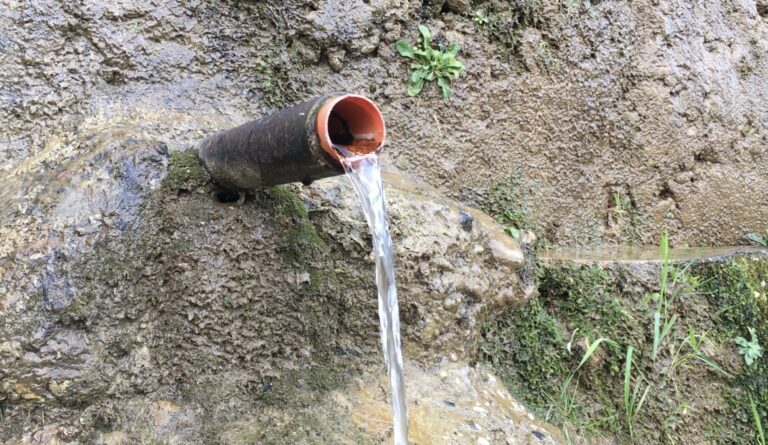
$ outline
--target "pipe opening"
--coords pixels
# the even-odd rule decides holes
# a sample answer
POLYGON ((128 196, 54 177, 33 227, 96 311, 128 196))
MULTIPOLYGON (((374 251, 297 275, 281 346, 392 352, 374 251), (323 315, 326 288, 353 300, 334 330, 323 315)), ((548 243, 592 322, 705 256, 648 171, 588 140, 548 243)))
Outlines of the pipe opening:
POLYGON ((330 100, 325 103, 318 114, 317 130, 322 148, 338 160, 339 155, 333 145, 339 145, 351 152, 357 154, 365 154, 377 151, 382 147, 385 137, 385 128, 382 115, 374 103, 365 97, 354 95, 345 95, 330 100))

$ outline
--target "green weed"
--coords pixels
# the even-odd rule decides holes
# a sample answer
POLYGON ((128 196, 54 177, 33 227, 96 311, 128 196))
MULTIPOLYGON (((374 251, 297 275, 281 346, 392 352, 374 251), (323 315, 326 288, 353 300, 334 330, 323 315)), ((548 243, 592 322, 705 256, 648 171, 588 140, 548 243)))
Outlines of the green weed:
POLYGON ((416 48, 409 41, 402 39, 397 41, 395 47, 400 55, 412 60, 411 67, 412 71, 407 92, 408 96, 417 96, 422 90, 426 82, 436 81, 444 98, 450 97, 452 81, 457 80, 465 65, 456 59, 459 49, 458 44, 452 43, 445 48, 436 49, 431 46, 432 38, 429 29, 422 24, 418 28, 421 35, 421 48, 416 48))
POLYGON ((503 226, 503 230, 515 239, 520 240, 521 235, 519 230, 515 227, 511 226, 505 226, 507 225, 503 226))
POLYGON ((473 21, 478 25, 482 27, 487 25, 488 24, 490 20, 485 11, 483 10, 476 10, 473 16, 473 21))
POLYGON ((735 343, 740 346, 738 352, 743 356, 747 366, 751 366, 755 361, 763 355, 763 349, 759 343, 755 329, 749 326, 748 330, 751 336, 751 341, 748 341, 744 338, 740 336, 734 339, 735 343))
POLYGON ((763 235, 756 233, 750 233, 745 237, 751 241, 762 247, 768 247, 768 228, 763 235))
POLYGON ((662 236, 660 247, 661 265, 660 288, 659 292, 651 294, 651 299, 656 302, 656 307, 653 316, 653 339, 652 358, 655 362, 660 349, 664 341, 673 329, 677 319, 677 314, 670 315, 670 311, 675 295, 668 291, 670 282, 670 251, 668 237, 666 231, 662 236))
POLYGON ((750 405, 754 423, 755 423, 756 432, 757 440, 759 445, 766 445, 766 441, 761 419, 758 409, 757 405, 751 393, 750 396, 750 405))
POLYGON ((715 361, 702 351, 702 347, 705 343, 714 349, 715 345, 708 339, 706 334, 697 334, 693 328, 689 327, 688 336, 682 339, 673 356, 668 367, 664 373, 664 378, 661 386, 665 386, 668 379, 674 376, 677 369, 682 367, 691 362, 698 362, 708 367, 725 378, 730 378, 733 376, 726 371, 715 361), (687 347, 689 352, 683 352, 687 347))
MULTIPOLYGON (((589 431, 594 434, 598 432, 595 426, 609 419, 600 419, 596 421, 575 415, 577 406, 576 402, 576 398, 578 390, 578 384, 571 390, 571 385, 580 370, 597 351, 602 344, 615 348, 620 348, 617 343, 605 337, 601 337, 589 345, 580 362, 576 367, 563 382, 559 391, 557 401, 550 398, 551 404, 551 409, 554 408, 563 422, 563 432, 566 438, 567 443, 571 443, 569 427, 572 423, 580 432, 589 431)), ((566 348, 570 351, 570 347, 573 337, 566 348)), ((548 414, 546 420, 550 420, 548 414)))
POLYGON ((639 377, 634 379, 634 387, 633 384, 632 371, 634 367, 634 348, 630 345, 627 349, 624 371, 624 380, 623 391, 624 395, 625 419, 631 440, 634 442, 634 427, 636 416, 642 409, 652 385, 638 369, 639 377))

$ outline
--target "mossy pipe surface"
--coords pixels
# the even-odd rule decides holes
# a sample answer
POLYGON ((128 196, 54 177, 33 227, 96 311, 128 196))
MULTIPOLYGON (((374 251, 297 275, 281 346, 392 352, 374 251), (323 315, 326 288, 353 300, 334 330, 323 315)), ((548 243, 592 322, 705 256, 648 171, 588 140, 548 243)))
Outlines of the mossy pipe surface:
POLYGON ((374 103, 363 96, 341 93, 335 93, 311 99, 262 118, 214 135, 202 141, 198 147, 198 158, 218 184, 231 190, 247 190, 266 186, 297 182, 308 184, 315 180, 344 173, 339 160, 339 155, 334 146, 341 146, 353 153, 364 154, 381 150, 385 137, 385 128, 382 115, 374 103))

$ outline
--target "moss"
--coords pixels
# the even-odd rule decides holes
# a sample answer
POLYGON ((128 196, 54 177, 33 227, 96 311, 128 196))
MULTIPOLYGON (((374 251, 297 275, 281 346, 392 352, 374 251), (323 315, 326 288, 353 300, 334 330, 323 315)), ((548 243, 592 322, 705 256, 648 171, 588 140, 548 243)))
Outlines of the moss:
POLYGON ((567 341, 559 324, 545 309, 538 300, 533 300, 525 305, 489 319, 484 323, 482 340, 479 348, 480 360, 491 364, 497 371, 513 393, 532 408, 542 411, 547 407, 550 395, 556 393, 564 377, 571 365, 571 359, 566 353, 565 345, 567 341))
POLYGON ((91 309, 97 299, 93 293, 89 292, 86 292, 81 295, 78 295, 62 312, 60 316, 61 323, 66 326, 86 322, 89 318, 91 314, 91 309))
POLYGON ((526 28, 531 27, 539 27, 543 25, 543 0, 514 0, 510 1, 498 0, 488 0, 479 3, 479 9, 485 11, 486 19, 479 22, 485 35, 499 44, 504 53, 508 56, 519 54, 521 39, 526 28))
POLYGON ((260 91, 262 100, 271 107, 276 108, 280 108, 301 98, 300 94, 294 84, 295 83, 291 77, 291 69, 288 63, 284 62, 280 56, 279 52, 274 52, 261 58, 257 62, 257 68, 255 72, 259 91, 260 91))
POLYGON ((277 217, 290 218, 301 220, 308 219, 308 212, 306 207, 294 188, 290 186, 275 186, 256 191, 255 198, 257 204, 272 209, 277 217))
POLYGON ((209 176, 203 167, 201 166, 197 157, 197 153, 192 149, 187 151, 177 151, 171 152, 168 173, 162 184, 167 188, 174 190, 190 190, 209 181, 209 176))
POLYGON ((296 405, 308 404, 309 400, 316 396, 315 392, 326 392, 342 388, 346 380, 342 365, 324 363, 319 365, 308 367, 290 372, 278 379, 263 381, 259 391, 261 395, 261 400, 268 404, 277 405, 289 404, 296 405))
POLYGON ((733 338, 739 335, 747 337, 747 328, 756 328, 759 338, 768 338, 768 283, 768 260, 752 260, 745 258, 739 258, 727 262, 714 264, 698 268, 695 273, 699 276, 701 283, 701 290, 712 307, 717 309, 716 315, 718 333, 725 338, 733 338))
POLYGON ((593 339, 604 337, 620 341, 625 344, 639 344, 644 340, 634 335, 643 329, 618 297, 622 292, 614 278, 601 268, 595 265, 578 267, 560 266, 542 268, 540 274, 540 290, 542 302, 556 312, 571 333, 577 329, 581 334, 593 339))
POLYGON ((513 226, 520 229, 533 228, 529 218, 529 212, 523 201, 522 197, 524 192, 521 178, 517 175, 511 175, 499 179, 494 182, 485 198, 482 206, 484 211, 495 218, 500 224, 513 226))
MULTIPOLYGON (((764 348, 768 345, 768 259, 759 260, 744 258, 738 258, 727 262, 711 264, 700 267, 695 271, 701 282, 701 290, 714 310, 712 317, 717 331, 719 344, 735 349, 734 338, 738 336, 749 338, 748 328, 756 329, 758 339, 764 348)), ((768 354, 764 353, 751 367, 742 363, 737 374, 723 394, 731 408, 733 415, 739 423, 744 433, 743 437, 751 438, 755 432, 750 395, 754 400, 764 428, 768 423, 768 354)), ((727 444, 750 443, 751 441, 740 442, 732 431, 722 431, 717 440, 717 444, 727 444)))
POLYGON ((287 228, 282 256, 285 262, 297 266, 304 271, 312 273, 313 269, 312 264, 315 260, 327 256, 329 249, 324 240, 320 237, 310 219, 306 206, 294 189, 289 186, 275 186, 257 192, 256 199, 259 205, 267 206, 274 212, 277 222, 287 228))

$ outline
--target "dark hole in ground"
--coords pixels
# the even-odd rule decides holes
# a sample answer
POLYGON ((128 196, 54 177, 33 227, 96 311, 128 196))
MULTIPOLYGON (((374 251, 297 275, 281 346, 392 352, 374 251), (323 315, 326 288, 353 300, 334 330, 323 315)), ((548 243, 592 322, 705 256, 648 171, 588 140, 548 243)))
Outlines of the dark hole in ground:
POLYGON ((222 189, 218 190, 214 193, 214 197, 217 202, 227 204, 236 203, 241 200, 241 195, 239 192, 228 190, 222 189))

